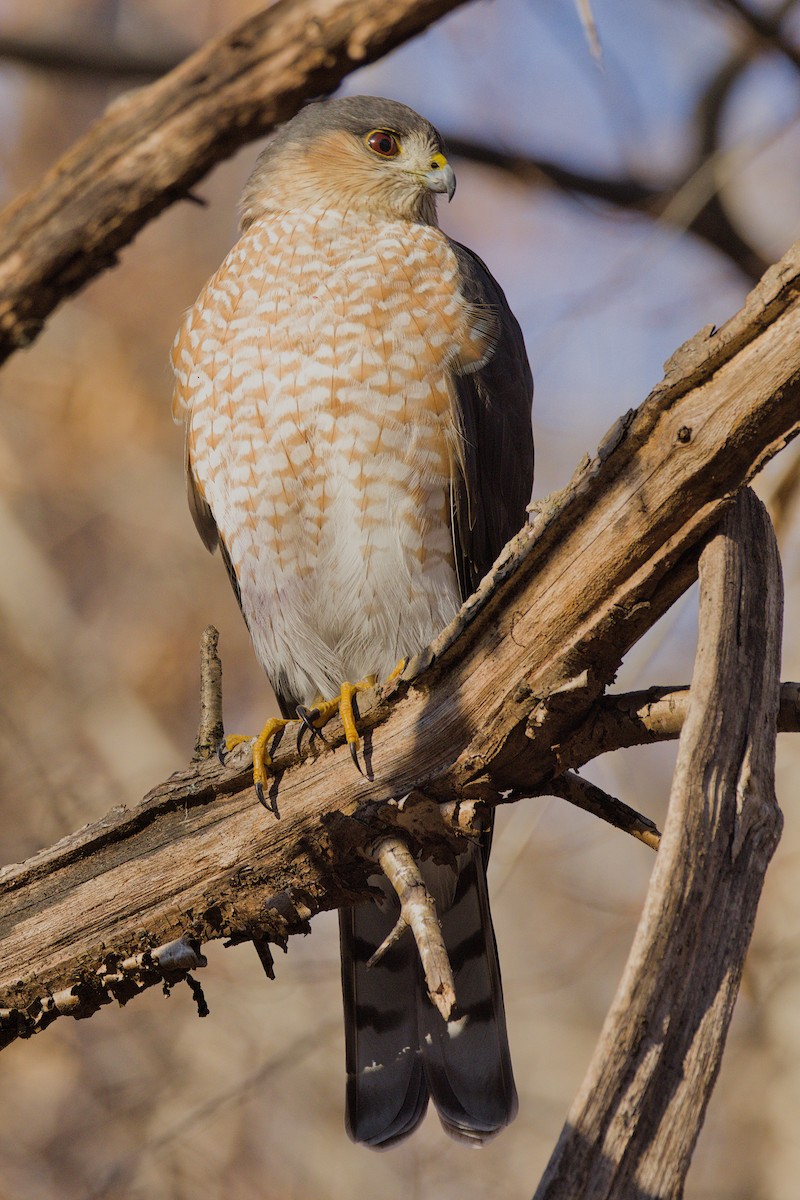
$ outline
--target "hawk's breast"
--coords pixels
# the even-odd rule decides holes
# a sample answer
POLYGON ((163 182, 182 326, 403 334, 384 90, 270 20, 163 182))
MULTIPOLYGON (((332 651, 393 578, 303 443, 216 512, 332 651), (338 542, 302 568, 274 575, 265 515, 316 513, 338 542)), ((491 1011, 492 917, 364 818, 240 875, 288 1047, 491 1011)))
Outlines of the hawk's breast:
POLYGON ((172 356, 176 375, 175 411, 186 418, 188 460, 199 490, 210 507, 238 578, 243 609, 260 659, 276 689, 298 702, 336 693, 341 679, 388 673, 398 658, 423 646, 442 629, 460 605, 452 548, 450 487, 460 448, 449 375, 481 362, 489 350, 486 323, 459 293, 457 261, 444 236, 434 227, 312 210, 263 216, 249 228, 205 288, 177 336, 172 356))

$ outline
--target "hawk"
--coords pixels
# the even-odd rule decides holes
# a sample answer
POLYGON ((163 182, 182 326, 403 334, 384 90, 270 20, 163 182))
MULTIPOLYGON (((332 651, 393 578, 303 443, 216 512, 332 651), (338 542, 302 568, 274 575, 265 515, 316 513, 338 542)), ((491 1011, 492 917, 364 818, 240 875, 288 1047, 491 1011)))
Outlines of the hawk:
MULTIPOLYGON (((437 130, 413 110, 390 100, 354 96, 311 104, 271 136, 243 193, 241 236, 187 315, 173 345, 175 419, 185 421, 189 504, 199 532, 209 550, 219 545, 257 654, 287 719, 343 692, 343 682, 388 675, 400 659, 420 651, 444 628, 524 521, 532 487, 531 376, 521 333, 500 287, 478 256, 439 230, 435 199, 453 194, 456 180, 437 130)), ((465 1141, 481 1143, 512 1120, 517 1107, 485 873, 490 830, 483 845, 460 854, 457 871, 424 863, 453 967, 458 1009, 446 1023, 428 999, 412 938, 400 939, 374 968, 365 965, 395 923, 396 903, 384 884, 385 900, 340 912, 347 1074, 347 1128, 353 1139, 378 1147, 394 1143, 418 1126, 431 1095, 446 1131, 465 1141)))

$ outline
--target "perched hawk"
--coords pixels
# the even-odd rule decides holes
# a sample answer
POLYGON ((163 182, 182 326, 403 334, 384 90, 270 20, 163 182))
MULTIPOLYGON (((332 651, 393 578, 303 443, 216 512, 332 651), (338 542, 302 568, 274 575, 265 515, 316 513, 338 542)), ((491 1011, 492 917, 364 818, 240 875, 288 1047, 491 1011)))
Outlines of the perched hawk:
MULTIPOLYGON (((497 283, 477 256, 439 231, 435 197, 454 194, 455 178, 437 130, 408 107, 386 100, 358 96, 309 105, 271 137, 243 194, 241 238, 199 296, 174 341, 175 415, 186 423, 190 507, 201 536, 210 550, 219 543, 255 647, 285 716, 339 694, 342 682, 389 675, 400 658, 417 652, 443 630, 525 518, 532 485, 531 377, 520 330, 497 283)), ((392 897, 340 913, 347 1066, 347 1127, 353 1139, 383 1147, 410 1133, 422 1119, 430 1094, 448 1133, 479 1143, 510 1122, 517 1108, 486 883, 488 844, 461 854, 459 871, 422 864, 438 908, 455 978, 457 1013, 446 1024, 427 997, 413 940, 406 934, 373 969, 365 964, 396 921, 392 897)))

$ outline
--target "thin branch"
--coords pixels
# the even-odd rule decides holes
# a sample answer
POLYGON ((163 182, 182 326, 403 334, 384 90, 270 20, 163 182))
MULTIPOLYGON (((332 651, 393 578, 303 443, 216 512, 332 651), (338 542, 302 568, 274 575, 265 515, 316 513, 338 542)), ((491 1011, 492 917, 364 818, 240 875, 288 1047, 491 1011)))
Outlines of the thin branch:
POLYGON ((449 1020, 456 998, 452 970, 436 911, 435 903, 424 882, 419 866, 405 843, 397 837, 383 837, 372 849, 372 855, 391 884, 400 902, 400 917, 394 929, 368 962, 368 966, 374 966, 407 928, 411 930, 417 946, 429 997, 445 1021, 449 1020))
POLYGON ((776 8, 769 11, 760 11, 747 5, 740 0, 723 0, 723 6, 736 14, 747 30, 769 49, 777 49, 795 66, 800 68, 800 52, 784 34, 781 27, 784 19, 795 6, 796 0, 784 0, 776 8))
MULTIPOLYGON (((592 710, 588 719, 561 748, 562 756, 577 766, 589 762, 600 754, 637 745, 645 745, 679 738, 689 707, 689 685, 669 687, 653 687, 646 690, 603 696, 592 710)), ((781 686, 777 732, 800 732, 800 682, 785 682, 781 686)))
POLYGON ((54 41, 7 35, 0 36, 0 58, 37 69, 63 74, 89 77, 93 80, 126 80, 139 81, 157 78, 175 68, 192 50, 188 46, 184 53, 151 51, 140 53, 106 43, 95 45, 63 41, 54 41))
POLYGON ((606 822, 642 842, 654 850, 658 850, 661 836, 655 823, 575 772, 568 771, 552 780, 537 793, 559 797, 606 822))

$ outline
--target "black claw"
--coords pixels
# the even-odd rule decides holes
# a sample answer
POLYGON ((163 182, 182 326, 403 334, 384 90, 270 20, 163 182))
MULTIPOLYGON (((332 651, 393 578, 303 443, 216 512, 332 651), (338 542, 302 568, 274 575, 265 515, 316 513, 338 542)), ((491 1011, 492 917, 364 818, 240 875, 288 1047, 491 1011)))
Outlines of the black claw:
POLYGON ((320 731, 314 726, 313 721, 319 716, 319 712, 317 708, 309 709, 303 705, 296 705, 296 711, 297 717, 312 736, 318 735, 320 731))
POLYGON ((358 759, 358 750, 357 743, 353 742, 349 744, 351 757, 356 768, 362 776, 364 773, 358 759))
POLYGON ((280 815, 278 809, 276 800, 267 800, 264 790, 263 784, 258 781, 255 785, 256 794, 260 804, 268 811, 272 812, 276 819, 280 819, 280 815))
POLYGON ((327 740, 322 729, 313 723, 319 718, 320 713, 317 707, 309 708, 299 704, 296 708, 296 713, 304 729, 310 733, 312 739, 319 738, 323 743, 327 744, 327 740))
POLYGON ((224 736, 218 743, 216 749, 216 754, 219 761, 222 766, 225 766, 228 753, 226 742, 224 736))

